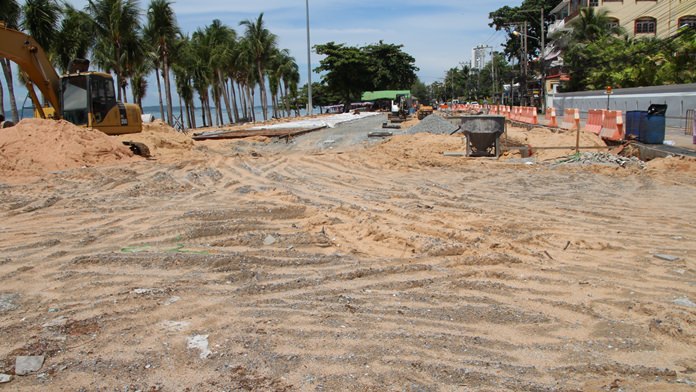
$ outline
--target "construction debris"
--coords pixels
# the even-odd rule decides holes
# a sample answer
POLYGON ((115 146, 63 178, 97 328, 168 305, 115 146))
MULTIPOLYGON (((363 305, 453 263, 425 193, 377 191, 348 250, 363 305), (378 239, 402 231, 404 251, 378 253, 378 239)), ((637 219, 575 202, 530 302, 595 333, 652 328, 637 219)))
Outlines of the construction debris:
POLYGON ((646 167, 644 162, 635 157, 625 157, 616 155, 606 152, 584 152, 582 153, 577 153, 555 161, 552 166, 561 165, 567 165, 571 164, 580 165, 594 165, 598 164, 603 165, 616 165, 622 167, 636 167, 642 169, 646 167))

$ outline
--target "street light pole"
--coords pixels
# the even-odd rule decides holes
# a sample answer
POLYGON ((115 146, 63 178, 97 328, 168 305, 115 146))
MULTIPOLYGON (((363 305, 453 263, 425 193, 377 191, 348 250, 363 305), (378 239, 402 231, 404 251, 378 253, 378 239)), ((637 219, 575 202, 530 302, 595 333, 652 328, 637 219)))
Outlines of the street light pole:
POLYGON ((311 75, 312 71, 311 66, 311 55, 310 32, 309 9, 309 0, 306 0, 306 21, 307 43, 307 52, 308 74, 308 95, 307 114, 312 116, 313 112, 312 91, 312 86, 311 75))

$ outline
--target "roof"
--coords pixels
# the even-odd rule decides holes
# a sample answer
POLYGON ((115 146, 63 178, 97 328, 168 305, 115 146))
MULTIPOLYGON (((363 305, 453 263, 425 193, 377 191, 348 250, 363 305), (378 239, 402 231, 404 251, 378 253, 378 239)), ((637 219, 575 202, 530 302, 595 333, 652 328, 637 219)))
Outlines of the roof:
POLYGON ((569 2, 569 0, 563 0, 553 9, 550 12, 551 15, 558 13, 564 8, 568 6, 569 2))
POLYGON ((405 95, 409 97, 411 96, 410 90, 385 90, 381 91, 371 91, 362 93, 361 101, 373 101, 381 99, 388 99, 392 100, 396 99, 396 95, 405 95))

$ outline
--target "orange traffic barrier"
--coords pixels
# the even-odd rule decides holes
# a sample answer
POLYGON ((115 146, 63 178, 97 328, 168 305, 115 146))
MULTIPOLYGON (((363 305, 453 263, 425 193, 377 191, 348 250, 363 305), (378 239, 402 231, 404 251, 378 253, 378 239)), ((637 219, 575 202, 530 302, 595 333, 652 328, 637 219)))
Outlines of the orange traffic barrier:
POLYGON ((531 124, 538 124, 538 116, 536 107, 523 107, 522 110, 522 116, 521 120, 524 122, 531 124))
POLYGON ((589 109, 588 112, 588 118, 584 128, 585 131, 591 132, 599 135, 603 126, 604 118, 604 110, 596 109, 589 109))
POLYGON ((625 133, 624 128, 622 111, 618 110, 614 111, 605 110, 604 116, 603 127, 599 135, 604 139, 614 141, 622 141, 625 137, 625 133))
POLYGON ((545 118, 547 122, 547 125, 551 127, 558 127, 556 112, 555 108, 547 108, 545 118))
POLYGON ((569 129, 576 129, 580 127, 580 120, 579 109, 575 109, 571 108, 572 109, 564 109, 564 115, 563 120, 560 128, 569 129))

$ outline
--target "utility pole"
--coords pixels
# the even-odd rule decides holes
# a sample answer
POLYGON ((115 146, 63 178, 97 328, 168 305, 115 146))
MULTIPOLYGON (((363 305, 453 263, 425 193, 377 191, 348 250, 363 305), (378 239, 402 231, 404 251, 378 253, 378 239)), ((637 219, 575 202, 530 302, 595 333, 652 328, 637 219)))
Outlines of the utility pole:
POLYGON ((307 114, 312 116, 313 112, 312 91, 312 86, 311 75, 312 71, 311 66, 311 55, 310 32, 309 9, 308 0, 306 0, 306 15, 307 49, 308 73, 308 95, 307 114))
POLYGON ((528 29, 527 25, 527 21, 524 21, 522 31, 525 32, 521 34, 522 42, 522 66, 523 76, 522 80, 524 84, 522 91, 523 92, 524 102, 520 104, 526 104, 528 96, 527 86, 528 66, 528 56, 527 33, 528 29))
POLYGON ((544 113, 546 109, 546 95, 545 72, 545 28, 544 9, 542 5, 541 10, 540 43, 541 48, 540 49, 540 99, 541 103, 540 107, 544 113))

